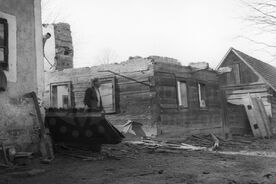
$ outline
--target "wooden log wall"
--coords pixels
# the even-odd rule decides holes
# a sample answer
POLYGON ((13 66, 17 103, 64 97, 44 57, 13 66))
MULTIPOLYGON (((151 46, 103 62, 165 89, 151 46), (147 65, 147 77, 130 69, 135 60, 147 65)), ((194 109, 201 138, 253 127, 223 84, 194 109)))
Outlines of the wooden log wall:
MULTIPOLYGON (((72 81, 72 91, 74 98, 74 107, 79 108, 84 107, 83 102, 85 91, 90 85, 90 80, 95 77, 102 78, 114 77, 114 74, 98 71, 105 70, 110 70, 150 85, 154 85, 153 74, 153 68, 151 60, 143 59, 134 59, 120 64, 104 65, 97 66, 89 68, 84 68, 65 70, 60 72, 46 73, 46 82, 45 103, 49 108, 50 104, 50 93, 49 84, 55 82, 72 81)), ((152 108, 154 108, 153 100, 155 99, 155 92, 154 88, 119 76, 115 76, 116 113, 105 116, 110 122, 119 128, 129 119, 138 122, 143 123, 148 135, 156 134, 156 125, 152 120, 152 108)))
POLYGON ((216 133, 221 132, 221 123, 222 119, 218 80, 217 76, 214 72, 208 71, 193 72, 190 67, 179 66, 168 64, 157 63, 155 66, 155 74, 158 100, 160 105, 160 124, 159 128, 163 134, 166 134, 170 136, 184 136, 192 134, 205 133, 209 133, 211 132, 216 133), (177 80, 181 81, 185 81, 187 85, 188 95, 188 108, 182 108, 178 106, 177 93, 177 80), (198 82, 204 83, 206 86, 207 108, 201 109, 199 105, 198 82))
POLYGON ((228 123, 230 130, 231 134, 236 135, 241 135, 252 134, 251 128, 250 125, 245 109, 243 105, 236 105, 228 103, 227 104, 227 115, 228 123))

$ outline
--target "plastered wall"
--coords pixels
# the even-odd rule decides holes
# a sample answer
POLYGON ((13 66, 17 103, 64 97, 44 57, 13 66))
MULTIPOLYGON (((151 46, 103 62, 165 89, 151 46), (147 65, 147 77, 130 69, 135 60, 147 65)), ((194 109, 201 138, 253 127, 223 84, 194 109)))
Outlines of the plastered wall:
POLYGON ((12 24, 15 26, 15 30, 9 31, 9 42, 14 39, 16 44, 9 48, 9 53, 13 53, 9 58, 9 62, 13 62, 12 64, 16 66, 13 75, 7 74, 12 71, 10 67, 8 71, 6 71, 8 83, 7 90, 4 92, 0 92, 0 139, 6 139, 7 143, 15 144, 20 150, 35 150, 37 146, 37 125, 36 114, 32 99, 22 97, 27 93, 33 91, 38 92, 38 83, 43 83, 42 79, 44 78, 38 75, 43 75, 43 72, 38 72, 38 68, 42 68, 43 62, 38 58, 42 52, 40 44, 42 44, 42 33, 37 28, 37 24, 41 23, 40 10, 40 0, 0 0, 0 14, 15 17, 13 22, 8 21, 8 24, 12 24))

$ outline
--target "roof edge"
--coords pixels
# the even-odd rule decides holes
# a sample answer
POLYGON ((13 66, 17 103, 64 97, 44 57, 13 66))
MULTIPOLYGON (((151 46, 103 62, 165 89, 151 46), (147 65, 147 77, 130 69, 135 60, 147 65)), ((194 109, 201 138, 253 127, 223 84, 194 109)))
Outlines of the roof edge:
POLYGON ((227 52, 223 57, 221 61, 219 63, 215 69, 215 70, 219 70, 218 69, 222 64, 231 51, 235 49, 232 47, 230 47, 227 52))
POLYGON ((269 86, 275 91, 276 91, 276 90, 264 77, 251 66, 243 57, 238 54, 240 53, 237 53, 235 49, 232 48, 232 52, 233 51, 235 55, 237 55, 248 67, 259 77, 269 86))

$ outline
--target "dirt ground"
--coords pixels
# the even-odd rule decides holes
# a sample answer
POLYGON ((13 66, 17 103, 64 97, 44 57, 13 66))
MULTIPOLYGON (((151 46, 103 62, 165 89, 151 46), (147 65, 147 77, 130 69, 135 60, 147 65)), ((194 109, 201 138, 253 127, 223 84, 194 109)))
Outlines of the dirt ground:
MULTIPOLYGON (((197 183, 220 184, 255 184, 276 183, 276 157, 267 157, 259 155, 254 156, 234 155, 222 154, 217 152, 201 151, 180 150, 164 151, 157 151, 144 145, 135 145, 123 143, 116 145, 105 145, 103 148, 103 153, 88 157, 93 159, 75 158, 71 155, 81 155, 73 151, 60 151, 56 155, 56 159, 49 164, 41 164, 38 159, 33 159, 31 164, 26 166, 9 169, 0 168, 0 184, 29 184, 33 183, 46 184, 50 183, 53 184, 110 184, 168 184, 176 183, 187 184, 197 183), (25 171, 34 171, 34 173, 30 172, 25 171)), ((254 151, 265 151, 273 153, 276 147, 276 138, 263 140, 247 137, 239 138, 238 136, 237 141, 221 142, 221 151, 237 151, 241 150, 254 151)), ((191 137, 185 140, 185 142, 193 145, 198 144, 202 146, 211 146, 212 144, 209 137, 191 137)), ((184 141, 183 139, 176 141, 170 141, 175 143, 184 141)), ((82 152, 82 154, 87 156, 87 152, 82 152)))

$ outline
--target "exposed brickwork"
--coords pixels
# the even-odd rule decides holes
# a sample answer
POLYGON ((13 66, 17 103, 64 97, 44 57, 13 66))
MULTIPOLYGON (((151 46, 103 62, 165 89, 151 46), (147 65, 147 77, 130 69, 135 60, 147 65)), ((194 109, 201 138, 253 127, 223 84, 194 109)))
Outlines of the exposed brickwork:
POLYGON ((62 70, 68 68, 73 68, 73 47, 72 38, 71 34, 70 25, 66 23, 57 23, 59 24, 54 24, 55 41, 56 57, 55 55, 56 63, 56 70, 62 70))

